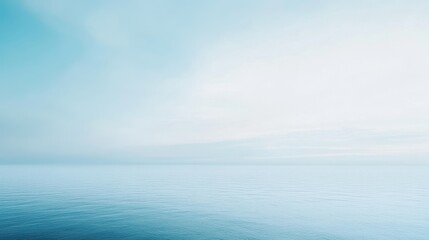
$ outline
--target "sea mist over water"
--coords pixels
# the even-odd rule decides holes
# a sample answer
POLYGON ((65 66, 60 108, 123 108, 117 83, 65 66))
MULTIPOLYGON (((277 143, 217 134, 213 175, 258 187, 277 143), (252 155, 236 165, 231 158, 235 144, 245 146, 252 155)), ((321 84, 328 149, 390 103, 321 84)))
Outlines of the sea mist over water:
POLYGON ((429 235, 429 188, 428 167, 420 166, 149 166, 142 165, 89 166, 0 166, 0 239, 235 239, 283 240, 288 239, 342 239, 347 240, 370 239, 404 239, 425 240, 429 235))

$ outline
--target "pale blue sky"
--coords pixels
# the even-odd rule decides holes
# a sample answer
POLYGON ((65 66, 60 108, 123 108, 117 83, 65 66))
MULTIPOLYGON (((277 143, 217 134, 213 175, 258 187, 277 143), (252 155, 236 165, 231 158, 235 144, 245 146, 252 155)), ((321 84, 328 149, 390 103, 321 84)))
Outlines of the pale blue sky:
POLYGON ((425 1, 337 1, 333 0, 319 1, 304 0, 298 1, 240 1, 236 0, 206 1, 180 1, 22 0, 18 1, 2 0, 0 6, 0 162, 98 162, 125 161, 158 163, 169 162, 215 163, 350 162, 425 162, 429 156, 429 71, 427 67, 429 60, 429 4, 425 1))

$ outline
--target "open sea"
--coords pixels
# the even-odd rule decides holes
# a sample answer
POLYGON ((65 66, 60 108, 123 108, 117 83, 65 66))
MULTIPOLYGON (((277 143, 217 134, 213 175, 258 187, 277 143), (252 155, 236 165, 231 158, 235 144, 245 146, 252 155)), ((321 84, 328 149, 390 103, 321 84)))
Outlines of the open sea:
POLYGON ((145 165, 63 166, 51 166, 9 165, 0 167, 0 240, 15 239, 102 239, 195 240, 199 239, 250 240, 396 240, 429 240, 429 167, 425 166, 149 166, 145 165))

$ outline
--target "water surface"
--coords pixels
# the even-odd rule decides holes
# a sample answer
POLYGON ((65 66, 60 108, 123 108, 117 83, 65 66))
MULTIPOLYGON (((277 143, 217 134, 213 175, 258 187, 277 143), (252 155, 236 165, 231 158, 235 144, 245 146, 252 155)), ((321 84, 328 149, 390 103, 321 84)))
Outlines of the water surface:
POLYGON ((347 240, 385 240, 403 239, 429 240, 429 167, 415 166, 176 166, 112 165, 108 166, 0 166, 0 239, 175 239, 276 240, 342 239, 347 240))

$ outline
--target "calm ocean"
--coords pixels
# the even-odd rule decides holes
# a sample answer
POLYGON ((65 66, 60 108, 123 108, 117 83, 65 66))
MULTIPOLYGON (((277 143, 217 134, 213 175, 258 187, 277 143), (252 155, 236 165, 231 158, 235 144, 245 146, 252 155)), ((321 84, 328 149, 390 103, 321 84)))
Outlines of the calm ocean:
POLYGON ((106 166, 0 166, 0 239, 171 239, 192 240, 196 239, 255 240, 308 240, 312 239, 349 240, 429 240, 429 167, 419 166, 178 166, 110 165, 106 166))

